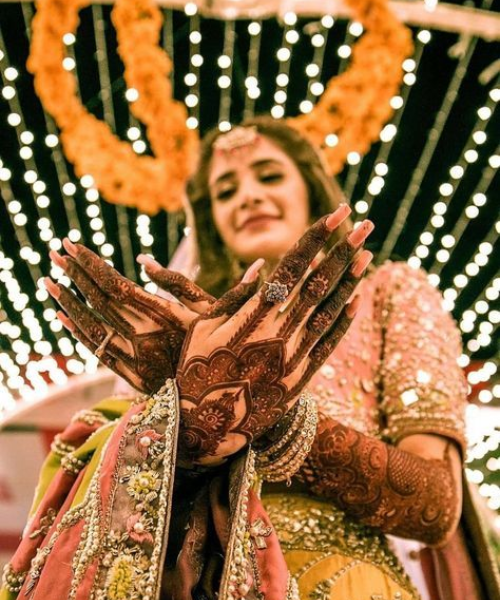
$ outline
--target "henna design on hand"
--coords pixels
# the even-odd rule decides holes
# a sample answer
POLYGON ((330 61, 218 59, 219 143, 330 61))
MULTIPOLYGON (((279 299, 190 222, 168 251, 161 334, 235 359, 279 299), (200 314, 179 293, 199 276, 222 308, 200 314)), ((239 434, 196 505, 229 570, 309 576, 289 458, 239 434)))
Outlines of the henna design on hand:
MULTIPOLYGON (((281 419, 294 404, 305 384, 338 343, 354 317, 354 311, 346 309, 346 304, 359 280, 349 269, 363 241, 372 229, 370 222, 356 230, 355 246, 350 238, 343 239, 311 273, 298 294, 299 302, 307 302, 306 312, 300 304, 292 306, 290 316, 280 315, 279 307, 266 301, 262 288, 245 305, 241 301, 243 294, 238 294, 238 305, 232 303, 230 291, 191 326, 182 351, 177 374, 182 413, 181 434, 188 457, 193 463, 214 464, 261 436, 281 419)), ((274 271, 271 280, 286 284, 290 292, 299 284, 310 264, 331 235, 329 216, 319 220, 286 255, 274 271)), ((369 263, 371 254, 363 250, 358 259, 369 263)))
MULTIPOLYGON (((92 308, 88 307, 63 286, 47 282, 47 288, 71 319, 71 333, 94 353, 110 331, 114 334, 101 356, 101 361, 140 391, 150 393, 160 388, 166 378, 174 377, 183 342, 189 325, 198 317, 198 313, 180 304, 150 294, 120 274, 103 260, 84 246, 64 242, 70 256, 62 257, 55 252, 51 253, 52 260, 62 268, 77 286, 92 308)), ((173 279, 180 295, 190 298, 192 303, 199 302, 201 309, 214 302, 214 298, 182 276, 176 277, 170 272, 160 267, 153 270, 156 278, 166 280, 173 279)))
POLYGON ((377 527, 388 533, 420 540, 430 545, 440 545, 453 530, 459 515, 459 502, 453 477, 448 444, 443 459, 426 459, 387 444, 380 440, 369 437, 341 424, 328 416, 320 414, 316 438, 310 453, 297 475, 298 479, 307 484, 311 491, 320 496, 333 499, 346 513, 368 525, 377 527))
MULTIPOLYGON (((180 273, 161 267, 155 263, 142 261, 145 266, 146 272, 150 279, 162 289, 169 292, 176 298, 188 306, 200 303, 205 303, 204 309, 215 301, 214 297, 206 292, 192 281, 180 273)), ((199 310, 200 314, 204 310, 199 310)))

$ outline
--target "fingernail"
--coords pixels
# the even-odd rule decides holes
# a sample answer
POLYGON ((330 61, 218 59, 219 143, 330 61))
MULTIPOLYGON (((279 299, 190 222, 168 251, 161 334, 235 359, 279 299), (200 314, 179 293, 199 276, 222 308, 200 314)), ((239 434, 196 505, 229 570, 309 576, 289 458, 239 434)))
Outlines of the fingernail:
POLYGON ((156 260, 149 256, 144 254, 141 254, 137 256, 136 260, 139 264, 153 268, 161 268, 161 266, 156 260))
POLYGON ((66 263, 64 259, 57 251, 53 250, 49 252, 49 256, 52 261, 58 266, 62 268, 66 268, 66 263))
POLYGON ((347 239, 352 246, 356 248, 363 243, 363 242, 374 229, 374 225, 370 220, 365 220, 353 231, 349 235, 347 239))
POLYGON ((350 207, 347 204, 343 203, 326 219, 326 225, 329 230, 332 231, 340 225, 349 215, 352 212, 350 207))
POLYGON ((373 258, 373 254, 368 250, 364 250, 358 257, 353 264, 351 268, 351 273, 354 277, 359 278, 361 277, 370 263, 373 258))
POLYGON ((346 310, 346 314, 348 318, 352 319, 356 314, 359 308, 361 299, 360 295, 359 294, 354 297, 354 299, 347 305, 346 310))
POLYGON ((57 317, 68 331, 73 332, 75 328, 74 325, 70 319, 61 311, 57 311, 56 314, 57 317))
POLYGON ((77 253, 77 249, 76 245, 72 243, 69 239, 70 238, 64 238, 63 241, 63 245, 66 250, 71 256, 75 257, 77 253))
POLYGON ((254 282, 257 278, 259 272, 262 267, 265 263, 265 260, 263 258, 259 258, 248 268, 242 279, 242 283, 250 283, 254 282))
POLYGON ((60 295, 60 291, 56 284, 48 277, 44 277, 44 283, 46 288, 48 292, 53 298, 58 299, 60 295))

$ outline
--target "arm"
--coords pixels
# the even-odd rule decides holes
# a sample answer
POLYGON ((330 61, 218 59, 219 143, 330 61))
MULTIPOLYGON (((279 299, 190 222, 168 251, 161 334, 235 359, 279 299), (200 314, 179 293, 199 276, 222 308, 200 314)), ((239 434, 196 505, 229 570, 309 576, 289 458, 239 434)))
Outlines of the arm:
POLYGON ((442 545, 455 529, 460 514, 461 500, 460 458, 457 448, 447 439, 432 435, 417 435, 406 438, 396 447, 374 438, 369 437, 341 424, 328 416, 320 414, 317 435, 310 453, 297 477, 307 484, 315 494, 332 499, 349 515, 371 526, 375 526, 388 533, 420 540, 429 545, 442 545))
POLYGON ((460 449, 464 447, 463 432, 463 413, 466 391, 464 377, 456 362, 460 352, 459 334, 451 318, 442 308, 440 294, 428 284, 425 274, 402 264, 386 264, 376 274, 378 282, 375 300, 375 312, 382 327, 383 347, 379 372, 380 376, 381 413, 387 427, 383 433, 389 443, 365 436, 325 416, 321 417, 317 437, 310 456, 300 475, 316 493, 333 498, 347 512, 366 523, 403 537, 412 537, 431 545, 439 545, 445 542, 454 529, 460 513, 461 499, 460 449))

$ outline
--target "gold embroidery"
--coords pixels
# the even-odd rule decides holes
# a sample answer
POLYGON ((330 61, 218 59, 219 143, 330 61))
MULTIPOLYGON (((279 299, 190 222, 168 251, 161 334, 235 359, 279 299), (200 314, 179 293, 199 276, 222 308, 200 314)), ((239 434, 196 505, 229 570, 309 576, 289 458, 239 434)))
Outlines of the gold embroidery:
POLYGON ((100 412, 95 410, 83 410, 76 413, 71 420, 72 423, 81 422, 93 427, 94 424, 103 425, 109 422, 109 419, 100 412))
MULTIPOLYGON (((391 551, 384 535, 371 528, 350 519, 339 509, 331 503, 307 496, 295 494, 271 494, 262 496, 262 500, 279 538, 281 546, 285 552, 293 550, 307 550, 326 553, 322 558, 330 554, 341 554, 350 558, 376 566, 397 582, 401 587, 418 596, 414 590, 410 581, 395 555, 391 551)), ((318 594, 317 598, 327 597, 318 594)), ((295 576, 300 576, 300 570, 295 576)), ((327 585, 330 580, 325 580, 327 585)))
POLYGON ((57 514, 56 510, 53 508, 49 508, 44 516, 40 518, 39 525, 39 529, 35 530, 29 535, 29 539, 34 539, 40 536, 45 536, 54 522, 57 514))
POLYGON ((124 511, 129 516, 126 520, 111 509, 101 540, 101 571, 95 581, 92 598, 96 600, 154 600, 159 588, 167 537, 175 461, 175 441, 177 437, 178 415, 178 400, 174 381, 168 380, 164 388, 147 400, 143 410, 131 416, 123 437, 119 470, 116 475, 116 487, 114 495, 114 506, 121 506, 120 512, 124 511))
POLYGON ((348 563, 331 577, 318 583, 314 590, 313 590, 309 596, 310 600, 328 600, 330 597, 331 590, 340 578, 344 576, 347 572, 362 562, 361 560, 355 559, 348 563))

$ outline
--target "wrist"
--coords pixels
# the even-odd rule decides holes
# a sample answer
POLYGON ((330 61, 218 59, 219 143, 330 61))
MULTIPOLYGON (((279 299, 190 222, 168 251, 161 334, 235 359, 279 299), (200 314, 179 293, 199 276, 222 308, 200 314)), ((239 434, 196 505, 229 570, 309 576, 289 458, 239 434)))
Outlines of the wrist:
POLYGON ((318 413, 316 404, 310 392, 304 392, 299 398, 294 408, 293 413, 285 422, 286 428, 281 436, 263 448, 256 447, 256 469, 265 481, 272 482, 286 481, 290 482, 292 477, 297 473, 306 459, 313 445, 316 433, 318 421, 318 413))

